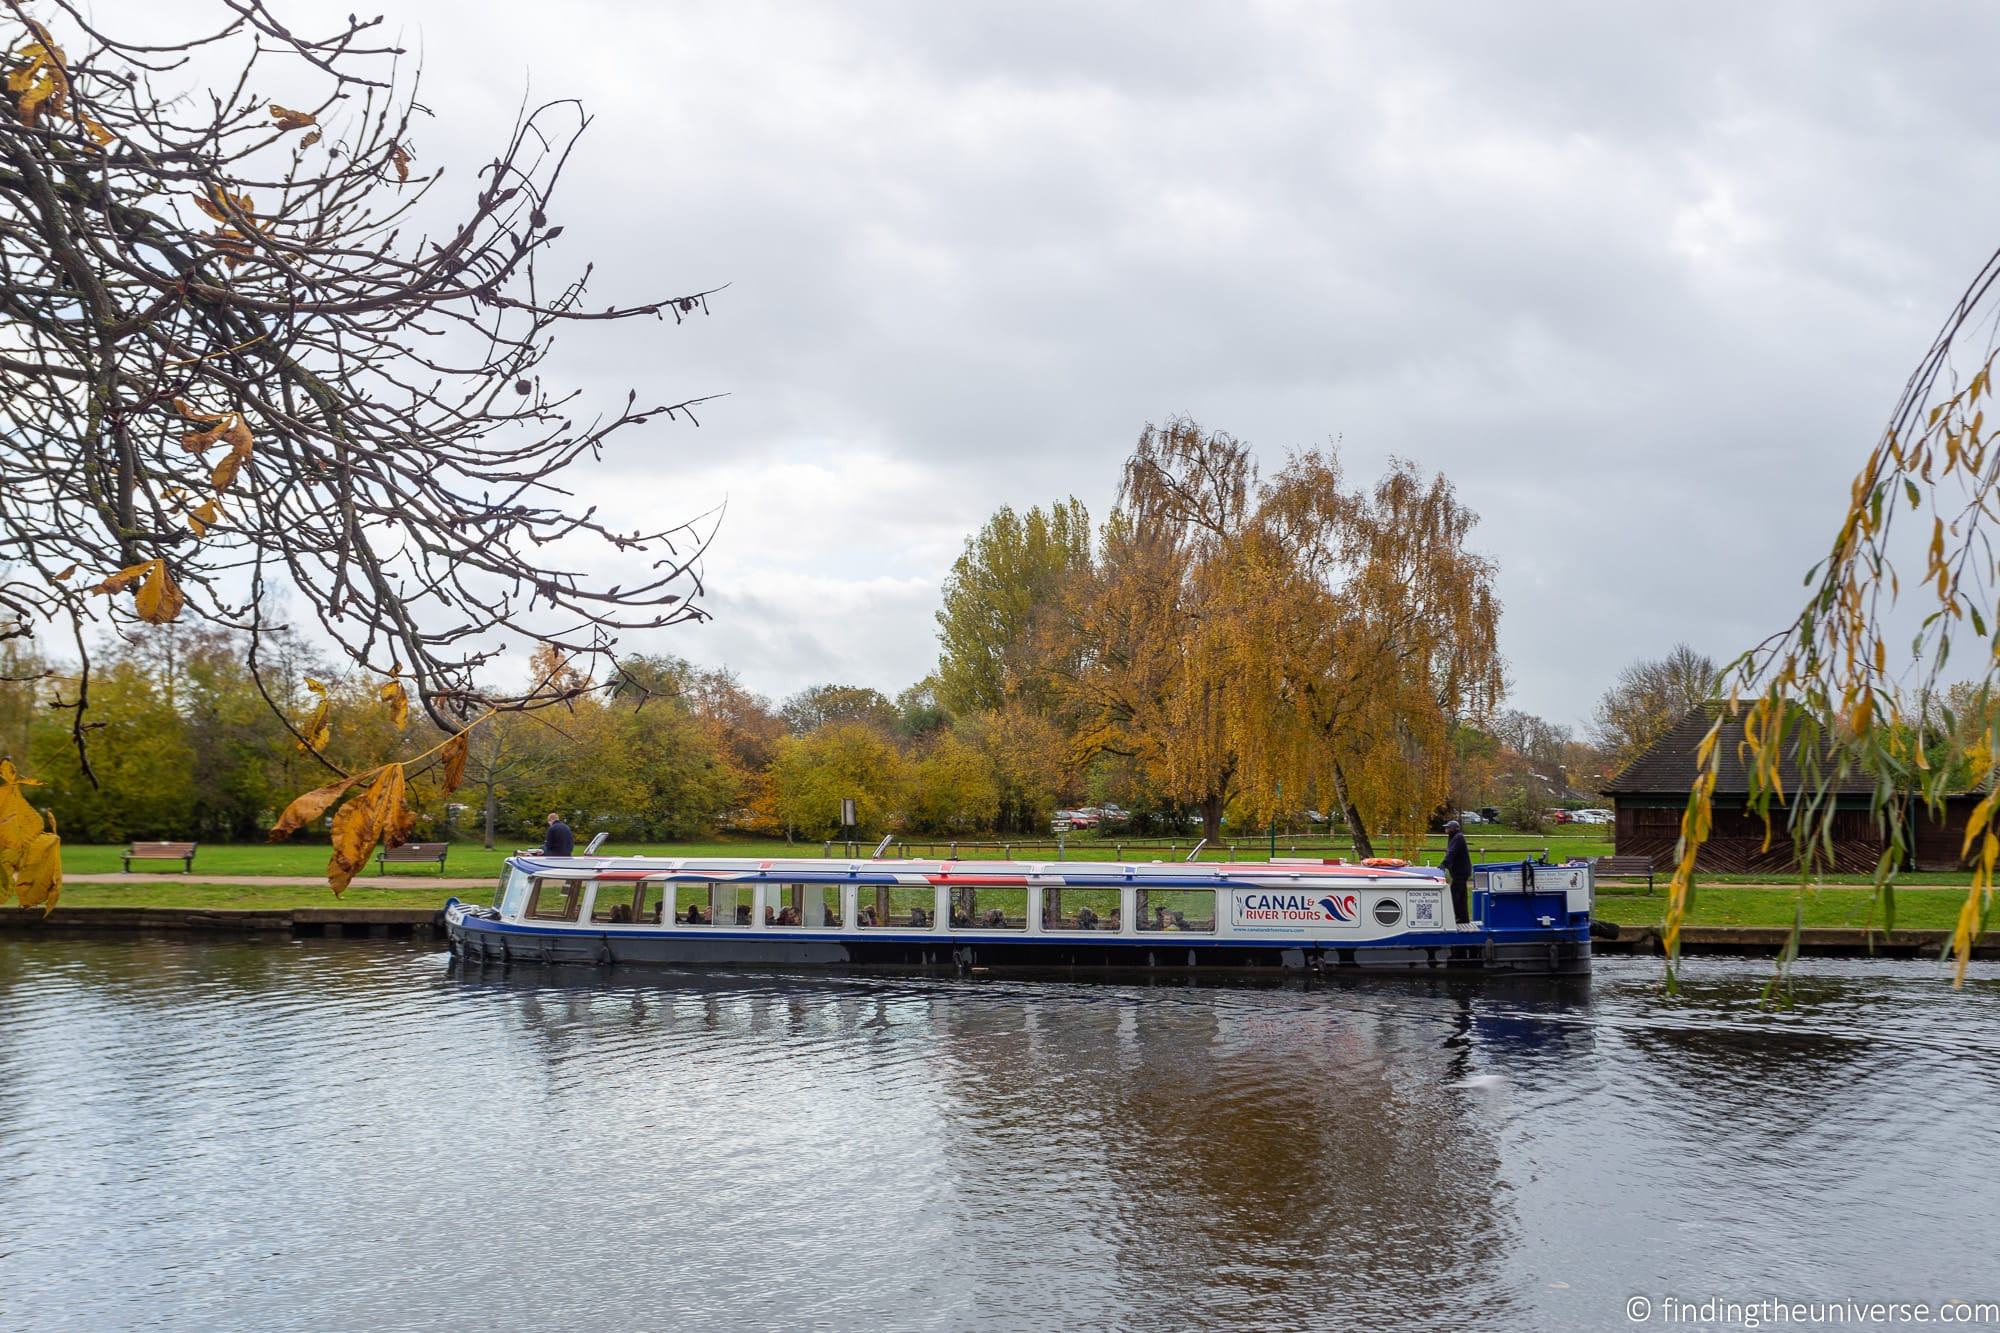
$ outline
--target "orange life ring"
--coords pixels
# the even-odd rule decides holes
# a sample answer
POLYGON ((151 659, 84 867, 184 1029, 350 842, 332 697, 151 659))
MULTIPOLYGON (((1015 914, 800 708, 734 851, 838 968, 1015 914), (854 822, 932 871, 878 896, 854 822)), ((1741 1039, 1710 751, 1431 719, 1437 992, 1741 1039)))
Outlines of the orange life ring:
POLYGON ((1361 864, 1365 866, 1388 868, 1401 868, 1406 867, 1411 863, 1405 859, 1389 857, 1371 857, 1364 858, 1361 864))

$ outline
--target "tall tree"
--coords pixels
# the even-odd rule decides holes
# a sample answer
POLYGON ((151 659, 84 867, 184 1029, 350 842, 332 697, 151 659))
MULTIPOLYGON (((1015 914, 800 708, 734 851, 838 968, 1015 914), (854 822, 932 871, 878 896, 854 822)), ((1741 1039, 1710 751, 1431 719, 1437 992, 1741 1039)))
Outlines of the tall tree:
POLYGON ((786 699, 779 710, 793 734, 806 734, 833 724, 857 724, 873 728, 887 735, 896 732, 901 717, 896 707, 877 690, 867 687, 828 684, 806 688, 786 699))
POLYGON ((1218 837, 1240 763, 1230 712, 1237 681, 1230 648, 1237 606, 1232 562, 1240 547, 1257 474, 1247 447, 1227 434, 1207 432, 1190 420, 1174 418, 1164 426, 1146 425, 1123 471, 1117 507, 1104 526, 1096 577, 1070 591, 1068 626, 1072 651, 1056 674, 1080 723, 1078 746, 1083 752, 1104 751, 1134 756, 1163 793, 1200 811, 1207 837, 1218 837))
POLYGON ((1046 508, 1032 507, 1024 516, 1003 505, 968 542, 951 569, 937 616, 941 649, 936 678, 937 699, 948 710, 960 716, 995 710, 1021 698, 1038 707, 1046 704, 1050 688, 1049 673, 1042 657, 1058 639, 1049 634, 1066 590, 1091 576, 1090 518, 1082 503, 1072 498, 1046 508))
POLYGON ((1641 659, 1622 669, 1616 683, 1599 699, 1594 720, 1595 738, 1621 768, 1653 744, 1693 707, 1714 697, 1719 668, 1712 659, 1681 642, 1660 659, 1641 659))
POLYGON ((1443 476, 1424 477, 1413 464, 1399 459, 1367 493, 1345 491, 1337 457, 1330 452, 1300 454, 1263 489, 1233 584, 1241 596, 1232 672, 1239 683, 1232 718, 1248 793, 1260 818, 1278 812, 1280 786, 1298 796, 1317 792, 1344 818, 1360 855, 1373 853, 1373 832, 1387 829, 1412 848, 1450 791, 1454 724, 1492 708, 1503 688, 1492 564, 1467 546, 1476 519, 1443 476))

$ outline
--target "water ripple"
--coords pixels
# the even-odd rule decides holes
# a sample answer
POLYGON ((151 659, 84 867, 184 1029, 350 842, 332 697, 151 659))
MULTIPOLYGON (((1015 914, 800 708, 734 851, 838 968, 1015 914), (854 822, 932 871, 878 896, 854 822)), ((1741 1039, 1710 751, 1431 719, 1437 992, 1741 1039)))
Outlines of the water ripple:
POLYGON ((467 1328, 519 1322, 561 1327, 883 1327, 1618 1326, 1625 1295, 1685 1287, 1909 1299, 1973 1291, 2000 1234, 1981 1198, 1999 1142, 1990 1111, 2000 1083, 2000 969, 1982 964, 1956 993, 1927 964, 1802 963, 1791 1010, 1762 1004, 1763 965, 1696 960, 1678 998, 1664 995, 1654 964, 1609 959, 1587 986, 1371 981, 1267 988, 455 967, 434 950, 377 944, 77 940, 0 945, 0 1327, 467 1328))

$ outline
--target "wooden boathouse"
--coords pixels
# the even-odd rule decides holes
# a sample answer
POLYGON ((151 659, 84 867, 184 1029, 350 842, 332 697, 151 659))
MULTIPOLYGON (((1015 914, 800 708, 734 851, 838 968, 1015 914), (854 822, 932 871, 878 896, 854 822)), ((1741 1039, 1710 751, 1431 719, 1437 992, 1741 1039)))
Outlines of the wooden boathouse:
MULTIPOLYGON (((1716 716, 1710 705, 1690 709, 1659 741, 1632 761, 1603 788, 1614 809, 1614 847, 1618 856, 1647 855, 1660 871, 1672 870, 1688 793, 1698 771, 1697 753, 1716 716)), ((1700 851, 1697 868, 1710 872, 1796 874, 1797 860, 1780 805, 1772 803, 1773 838, 1767 851, 1762 819, 1745 805, 1750 784, 1741 751, 1743 732, 1741 721, 1732 721, 1720 737, 1721 761, 1712 813, 1712 835, 1700 851)), ((1838 873, 1872 874, 1887 841, 1869 808, 1873 779, 1852 775, 1835 786, 1834 865, 1821 868, 1838 873)), ((1969 813, 1981 792, 1948 796, 1942 818, 1918 818, 1909 869, 1949 871, 1961 868, 1960 850, 1969 813)), ((1801 779, 1795 756, 1788 754, 1779 768, 1786 791, 1798 791, 1801 779)))

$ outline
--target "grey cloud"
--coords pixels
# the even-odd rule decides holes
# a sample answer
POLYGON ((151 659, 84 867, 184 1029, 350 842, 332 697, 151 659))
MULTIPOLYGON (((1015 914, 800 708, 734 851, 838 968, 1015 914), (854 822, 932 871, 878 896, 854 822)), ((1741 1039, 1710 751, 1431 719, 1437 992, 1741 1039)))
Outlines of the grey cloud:
POLYGON ((1517 705, 1576 722, 1622 663, 1685 639, 1724 657, 1782 621, 1890 402, 1959 285, 1996 241, 1996 138, 1985 86, 2000 14, 1977 6, 1470 4, 1316 5, 571 4, 553 44, 546 8, 465 0, 400 0, 393 18, 426 47, 427 162, 475 168, 532 70, 537 93, 582 95, 597 115, 557 205, 567 254, 597 261, 596 298, 652 296, 730 281, 711 318, 684 328, 579 330, 550 367, 601 401, 727 391, 698 430, 657 424, 612 454, 600 476, 607 504, 672 515, 730 494, 729 554, 710 569, 718 625, 668 637, 667 648, 731 660, 754 685, 779 693, 836 673, 891 691, 929 668, 930 607, 910 590, 941 581, 961 534, 992 508, 1078 494, 1101 514, 1139 424, 1179 410, 1252 440, 1272 466, 1290 449, 1340 437, 1356 480, 1397 454, 1448 473, 1484 520, 1478 543, 1498 561, 1517 705), (824 494, 763 499, 801 464, 840 460, 824 494), (845 581, 837 610, 799 593, 802 577, 845 581))

